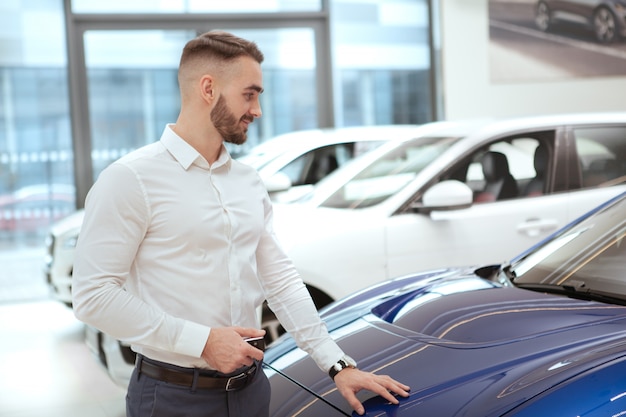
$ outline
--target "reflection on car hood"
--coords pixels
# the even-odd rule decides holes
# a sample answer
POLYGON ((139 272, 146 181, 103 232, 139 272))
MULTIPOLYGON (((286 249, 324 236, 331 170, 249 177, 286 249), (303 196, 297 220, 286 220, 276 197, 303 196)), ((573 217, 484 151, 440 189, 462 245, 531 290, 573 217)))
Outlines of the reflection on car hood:
MULTIPOLYGON (((388 374, 412 387, 410 399, 401 399, 401 406, 392 409, 377 397, 367 401, 368 415, 393 415, 400 416, 431 415, 498 416, 553 385, 565 375, 574 375, 609 356, 620 357, 626 348, 622 333, 626 322, 626 307, 576 300, 509 287, 503 287, 458 270, 445 270, 410 278, 398 279, 339 302, 343 309, 337 311, 333 305, 323 312, 331 333, 345 351, 356 359, 361 369, 388 374)), ((331 380, 303 353, 294 347, 288 336, 267 350, 266 361, 318 393, 327 393, 324 397, 350 415, 349 407, 335 390, 331 380)), ((273 371, 268 371, 273 389, 272 416, 291 415, 299 409, 299 416, 342 415, 273 371)))
POLYGON ((396 326, 415 332, 415 339, 420 339, 424 336, 437 338, 428 342, 454 343, 456 348, 467 347, 474 348, 473 344, 492 344, 511 343, 531 337, 537 337, 543 334, 558 332, 562 329, 570 330, 577 326, 587 326, 614 316, 626 314, 626 308, 611 305, 582 302, 564 297, 557 297, 511 287, 501 287, 477 277, 470 276, 436 283, 427 287, 390 300, 373 308, 373 313, 387 321, 392 321, 396 326))

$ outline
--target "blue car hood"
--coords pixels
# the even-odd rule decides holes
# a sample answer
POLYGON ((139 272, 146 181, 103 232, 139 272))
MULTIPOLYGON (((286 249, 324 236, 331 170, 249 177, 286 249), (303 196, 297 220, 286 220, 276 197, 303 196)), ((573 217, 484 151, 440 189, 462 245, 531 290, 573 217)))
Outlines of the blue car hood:
MULTIPOLYGON (((371 309, 372 315, 384 321, 377 325, 387 327, 386 323, 393 323, 395 331, 413 340, 421 340, 429 343, 450 344, 457 348, 472 348, 500 344, 514 343, 525 339, 543 336, 564 330, 570 331, 574 328, 591 326, 602 321, 626 314, 626 308, 578 300, 510 287, 503 287, 476 277, 463 277, 440 282, 381 303, 371 309)), ((369 317, 374 324, 379 320, 369 317)))
MULTIPOLYGON (((361 369, 389 375, 411 386, 411 397, 401 400, 400 406, 392 406, 370 393, 361 392, 359 398, 364 401, 369 415, 391 415, 398 416, 429 415, 500 416, 558 383, 598 364, 621 357, 626 349, 626 307, 578 300, 500 285, 478 277, 467 270, 446 270, 396 280, 370 289, 329 307, 322 314, 332 335, 343 349, 357 360, 361 369)), ((272 415, 327 416, 351 414, 346 401, 336 392, 332 382, 287 336, 267 351, 266 360, 270 366, 296 380, 323 398, 318 398, 272 370, 267 370, 273 388, 272 415)))

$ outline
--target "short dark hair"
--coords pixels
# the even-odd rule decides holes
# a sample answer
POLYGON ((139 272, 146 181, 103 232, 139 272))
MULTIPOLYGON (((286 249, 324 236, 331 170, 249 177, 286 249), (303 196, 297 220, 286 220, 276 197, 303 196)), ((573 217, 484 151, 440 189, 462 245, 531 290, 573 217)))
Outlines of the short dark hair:
POLYGON ((186 44, 183 50, 180 62, 181 67, 188 61, 198 58, 210 60, 216 60, 224 62, 233 60, 242 56, 249 56, 256 60, 259 64, 263 62, 264 56, 255 43, 236 36, 228 32, 218 30, 214 30, 202 34, 191 40, 186 44))

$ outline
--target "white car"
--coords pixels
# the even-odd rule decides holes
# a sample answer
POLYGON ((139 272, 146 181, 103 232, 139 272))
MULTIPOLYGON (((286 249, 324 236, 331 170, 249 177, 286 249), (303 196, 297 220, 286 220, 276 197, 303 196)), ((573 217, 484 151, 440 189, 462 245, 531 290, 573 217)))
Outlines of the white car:
MULTIPOLYGON (((443 122, 423 125, 413 140, 388 143, 330 175, 318 184, 305 201, 287 205, 275 204, 274 226, 279 239, 298 269, 316 302, 318 308, 374 283, 422 270, 473 264, 500 263, 532 245, 592 208, 626 190, 626 113, 613 114, 577 114, 497 121, 443 122)), ((267 309, 264 313, 264 322, 276 336, 281 332, 267 309)))
POLYGON ((264 182, 272 200, 276 202, 288 202, 296 200, 307 193, 320 180, 352 159, 365 153, 392 139, 411 137, 418 125, 388 125, 384 126, 366 126, 298 131, 277 136, 252 148, 250 152, 236 159, 257 169, 264 182))
POLYGON ((52 224, 46 237, 45 243, 46 249, 44 260, 44 273, 48 286, 53 297, 71 307, 72 302, 71 293, 73 266, 73 260, 74 252, 79 232, 82 225, 84 214, 83 210, 79 210, 52 224))

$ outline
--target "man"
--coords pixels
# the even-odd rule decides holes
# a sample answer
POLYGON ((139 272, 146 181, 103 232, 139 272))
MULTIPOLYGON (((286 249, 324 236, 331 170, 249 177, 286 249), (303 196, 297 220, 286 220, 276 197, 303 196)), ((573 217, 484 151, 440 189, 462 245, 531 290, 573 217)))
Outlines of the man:
POLYGON ((258 327, 257 308, 266 299, 280 321, 323 371, 330 372, 340 392, 360 415, 365 410, 354 394, 365 388, 396 404, 398 400, 392 393, 407 397, 409 388, 389 377, 359 371, 328 334, 299 275, 277 241, 272 228, 272 206, 257 171, 232 159, 222 142, 244 143, 249 123, 262 115, 258 96, 263 92, 261 65, 264 56, 253 43, 221 31, 210 31, 188 42, 183 51, 179 69, 181 108, 176 124, 166 126, 160 141, 130 153, 105 169, 87 195, 84 220, 76 250, 73 291, 74 312, 79 319, 119 339, 130 342, 139 357, 128 388, 127 416, 268 416, 270 385, 260 369, 263 352, 244 340, 265 335, 258 327))

